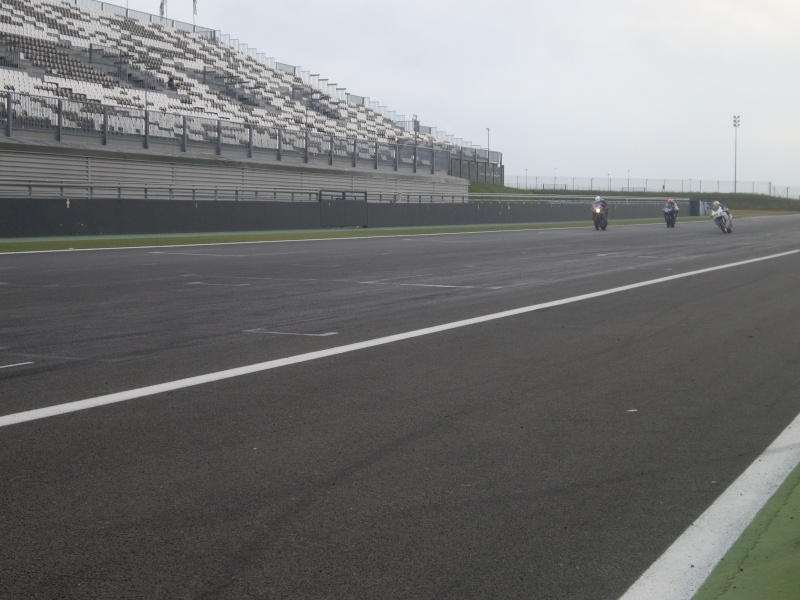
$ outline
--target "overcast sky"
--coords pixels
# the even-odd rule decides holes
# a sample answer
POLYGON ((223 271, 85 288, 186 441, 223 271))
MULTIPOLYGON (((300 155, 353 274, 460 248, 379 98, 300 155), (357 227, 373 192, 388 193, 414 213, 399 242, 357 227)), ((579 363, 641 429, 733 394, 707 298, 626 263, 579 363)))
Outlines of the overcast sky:
MULTIPOLYGON (((299 66, 346 88, 349 93, 367 96, 407 117, 417 113, 421 123, 486 147, 488 126, 490 148, 503 152, 507 184, 526 174, 543 176, 624 178, 734 180, 734 115, 742 116, 738 134, 738 181, 771 181, 777 186, 800 186, 800 3, 796 0, 530 0, 411 0, 388 2, 377 0, 294 0, 278 2, 247 0, 198 0, 197 24, 219 30, 281 62, 299 66)), ((192 0, 168 0, 168 17, 192 23, 192 0)), ((158 14, 160 0, 116 0, 119 5, 158 14)))

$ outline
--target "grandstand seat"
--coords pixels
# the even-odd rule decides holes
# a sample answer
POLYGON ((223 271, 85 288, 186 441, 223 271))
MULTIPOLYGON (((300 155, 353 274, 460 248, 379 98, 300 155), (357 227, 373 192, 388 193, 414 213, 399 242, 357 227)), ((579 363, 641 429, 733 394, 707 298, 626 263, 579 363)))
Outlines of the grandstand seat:
MULTIPOLYGON (((110 106, 142 109, 145 105, 144 88, 136 87, 131 72, 149 73, 162 90, 148 89, 147 100, 149 107, 160 112, 218 118, 240 123, 250 122, 269 127, 279 126, 297 128, 306 124, 316 133, 337 136, 363 136, 371 140, 393 142, 409 138, 409 132, 369 106, 349 104, 336 96, 342 92, 334 85, 323 85, 300 100, 292 98, 293 88, 310 89, 301 77, 265 63, 220 41, 218 37, 203 33, 191 33, 123 16, 114 12, 104 12, 55 0, 4 0, 0 5, 0 43, 19 47, 25 63, 22 71, 0 67, 0 89, 55 98, 77 98, 110 106), (90 60, 89 49, 115 48, 119 64, 128 74, 124 77, 111 75, 111 71, 90 60), (205 80, 204 73, 213 69, 227 82, 235 82, 237 93, 231 96, 221 87, 205 80), (181 94, 171 94, 162 89, 173 72, 181 82, 181 94)), ((141 128, 132 120, 122 120, 116 131, 130 127, 132 135, 141 128)), ((435 143, 435 137, 420 132, 419 143, 435 143)))

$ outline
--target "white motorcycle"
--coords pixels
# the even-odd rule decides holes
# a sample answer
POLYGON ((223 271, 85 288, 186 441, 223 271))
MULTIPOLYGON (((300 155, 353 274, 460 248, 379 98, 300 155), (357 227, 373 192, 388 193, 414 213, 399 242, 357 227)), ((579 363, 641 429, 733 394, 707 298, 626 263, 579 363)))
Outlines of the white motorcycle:
POLYGON ((711 217, 723 233, 732 233, 732 228, 733 220, 731 215, 721 205, 715 209, 712 210, 711 217))

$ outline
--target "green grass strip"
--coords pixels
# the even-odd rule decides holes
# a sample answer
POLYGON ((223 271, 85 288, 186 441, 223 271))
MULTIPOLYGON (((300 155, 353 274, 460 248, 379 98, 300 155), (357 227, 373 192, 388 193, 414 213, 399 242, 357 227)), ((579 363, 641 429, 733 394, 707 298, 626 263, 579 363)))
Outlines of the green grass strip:
POLYGON ((798 466, 760 512, 698 591, 693 600, 748 600, 759 599, 782 600, 795 600, 800 597, 800 466, 798 466))
MULTIPOLYGON (((250 242, 348 238, 458 233, 591 227, 590 221, 573 222, 479 225, 462 225, 427 227, 389 228, 354 228, 313 230, 260 231, 227 233, 155 234, 100 236, 73 236, 30 238, 0 238, 0 253, 79 249, 89 249, 158 246, 235 243, 250 242)), ((631 219, 611 221, 610 227, 625 225, 661 223, 661 219, 631 219)), ((703 220, 707 217, 685 217, 680 221, 703 220)))

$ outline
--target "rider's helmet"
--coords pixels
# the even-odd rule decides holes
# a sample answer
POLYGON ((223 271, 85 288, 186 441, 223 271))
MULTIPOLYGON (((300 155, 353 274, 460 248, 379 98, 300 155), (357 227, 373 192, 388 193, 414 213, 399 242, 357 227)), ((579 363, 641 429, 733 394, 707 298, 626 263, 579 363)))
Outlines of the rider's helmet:
POLYGON ((715 200, 712 205, 715 209, 719 207, 720 204, 719 201, 717 201, 715 200))
POLYGON ((670 198, 667 200, 667 204, 671 204, 670 205, 675 203, 674 199, 670 198))
POLYGON ((599 196, 596 196, 595 201, 596 202, 601 202, 602 200, 603 199, 599 196))

